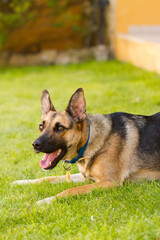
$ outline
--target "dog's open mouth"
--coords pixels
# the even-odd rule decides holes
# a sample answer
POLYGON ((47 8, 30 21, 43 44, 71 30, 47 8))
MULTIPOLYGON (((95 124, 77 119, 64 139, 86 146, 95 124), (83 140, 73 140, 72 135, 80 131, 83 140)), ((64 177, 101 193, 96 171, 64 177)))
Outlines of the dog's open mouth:
POLYGON ((42 160, 40 162, 40 166, 44 169, 50 169, 54 168, 57 164, 63 157, 65 155, 65 151, 61 149, 56 150, 55 152, 49 153, 45 153, 42 160))

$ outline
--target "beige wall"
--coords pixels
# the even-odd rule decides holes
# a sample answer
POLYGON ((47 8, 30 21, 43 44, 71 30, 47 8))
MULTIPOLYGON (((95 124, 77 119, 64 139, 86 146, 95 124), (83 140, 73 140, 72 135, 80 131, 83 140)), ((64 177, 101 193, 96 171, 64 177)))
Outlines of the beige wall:
POLYGON ((150 71, 155 71, 159 73, 160 73, 160 44, 158 44, 153 42, 149 42, 144 40, 139 40, 132 38, 125 38, 118 37, 116 38, 115 51, 116 59, 117 59, 124 62, 129 62, 136 66, 137 66, 150 71))
POLYGON ((116 32, 127 33, 129 25, 156 25, 160 24, 160 0, 117 0, 116 3, 116 32))

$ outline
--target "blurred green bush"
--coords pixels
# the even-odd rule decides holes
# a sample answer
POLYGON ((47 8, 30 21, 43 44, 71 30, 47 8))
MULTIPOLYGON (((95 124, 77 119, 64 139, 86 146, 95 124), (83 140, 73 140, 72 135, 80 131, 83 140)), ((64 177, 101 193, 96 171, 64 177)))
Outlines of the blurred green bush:
POLYGON ((86 46, 94 45, 98 38, 98 25, 99 7, 101 0, 31 0, 0 0, 0 50, 5 50, 12 53, 17 52, 27 53, 38 52, 44 49, 57 49, 62 50, 70 48, 80 48, 86 46))
POLYGON ((4 44, 6 40, 10 30, 16 27, 22 26, 31 15, 31 14, 29 11, 30 8, 33 1, 34 0, 27 0, 23 1, 15 0, 1 0, 0 5, 0 28, 1 32, 0 35, 0 47, 4 44))

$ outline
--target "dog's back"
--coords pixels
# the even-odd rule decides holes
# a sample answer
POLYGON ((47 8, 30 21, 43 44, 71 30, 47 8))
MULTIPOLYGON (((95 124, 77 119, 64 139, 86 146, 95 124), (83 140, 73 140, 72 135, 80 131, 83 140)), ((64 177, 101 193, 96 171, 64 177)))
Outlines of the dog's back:
MULTIPOLYGON (((90 157, 92 157, 84 169, 81 163, 79 164, 80 170, 84 176, 94 177, 96 171, 97 175, 101 175, 100 172, 96 169, 103 169, 103 170, 108 178, 114 181, 121 179, 122 181, 131 177, 135 174, 139 173, 143 171, 143 178, 156 171, 160 171, 160 150, 159 146, 160 140, 160 113, 150 116, 135 115, 122 112, 119 112, 106 115, 92 115, 88 114, 87 117, 91 125, 91 143, 86 154, 91 154, 90 157), (96 159, 98 155, 102 157, 98 157, 98 162, 96 159)), ((158 172, 158 180, 160 177, 160 172, 158 172)), ((140 173, 138 176, 141 177, 140 173)), ((156 177, 157 180, 157 174, 156 177)))
MULTIPOLYGON (((138 139, 135 140, 138 142, 135 154, 137 156, 138 162, 138 167, 140 168, 144 168, 152 170, 160 170, 160 113, 157 113, 153 115, 149 116, 136 115, 125 113, 121 112, 123 113, 114 113, 110 115, 113 123, 113 130, 111 131, 116 131, 120 134, 124 141, 124 142, 127 141, 127 125, 129 124, 134 125, 138 133, 138 139)), ((132 129, 131 127, 130 132, 132 129)))

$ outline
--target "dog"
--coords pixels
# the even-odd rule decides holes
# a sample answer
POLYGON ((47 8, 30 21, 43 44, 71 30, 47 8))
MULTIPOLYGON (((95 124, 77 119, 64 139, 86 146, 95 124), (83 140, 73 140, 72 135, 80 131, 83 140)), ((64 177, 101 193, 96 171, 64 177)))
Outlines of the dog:
MULTIPOLYGON (((70 195, 85 194, 98 187, 104 188, 108 188, 122 185, 124 181, 128 180, 137 181, 145 179, 150 180, 160 180, 160 112, 150 116, 136 115, 122 112, 118 112, 104 115, 100 114, 95 115, 86 113, 86 103, 83 89, 79 88, 72 96, 65 111, 56 111, 51 101, 50 96, 47 90, 43 90, 41 95, 42 117, 42 121, 39 126, 40 135, 32 144, 36 153, 43 152, 44 156, 39 165, 46 170, 52 169, 63 159, 70 164, 77 163, 80 173, 71 175, 71 181, 83 181, 86 179, 93 179, 95 183, 68 189, 55 196, 38 201, 38 204, 50 203, 54 199, 60 196, 66 197, 70 195)), ((66 175, 49 177, 33 180, 25 180, 13 182, 18 184, 39 183, 46 181, 53 183, 66 180, 66 175)))

